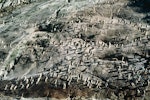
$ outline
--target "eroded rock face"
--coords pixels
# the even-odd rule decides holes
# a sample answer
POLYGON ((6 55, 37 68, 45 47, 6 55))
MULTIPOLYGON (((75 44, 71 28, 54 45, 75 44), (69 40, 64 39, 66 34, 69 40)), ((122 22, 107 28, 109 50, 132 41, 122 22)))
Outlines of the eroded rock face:
POLYGON ((8 5, 9 1, 1 1, 2 8, 1 6, 0 33, 1 31, 0 38, 0 63, 1 61, 0 74, 1 79, 0 86, 0 93, 5 96, 30 98, 35 97, 44 97, 62 99, 70 98, 79 99, 85 98, 106 99, 138 99, 149 99, 149 74, 150 63, 149 65, 150 57, 150 33, 149 31, 150 27, 148 23, 143 20, 149 13, 136 12, 135 8, 141 9, 136 4, 140 1, 131 2, 128 0, 98 0, 94 1, 82 0, 81 1, 75 0, 63 0, 59 1, 55 0, 19 1, 15 0, 11 3, 17 6, 8 5), (6 13, 1 10, 3 10, 10 7, 14 7, 10 11, 11 13, 6 13))

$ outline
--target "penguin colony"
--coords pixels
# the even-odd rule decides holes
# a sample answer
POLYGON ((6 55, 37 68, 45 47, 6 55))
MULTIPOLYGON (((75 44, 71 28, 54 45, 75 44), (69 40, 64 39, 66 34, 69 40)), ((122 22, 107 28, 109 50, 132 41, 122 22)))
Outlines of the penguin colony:
MULTIPOLYGON (((78 11, 75 16, 70 17, 66 20, 62 18, 40 23, 35 26, 37 30, 25 36, 23 40, 19 42, 4 62, 1 69, 0 92, 4 95, 11 95, 27 97, 53 97, 61 99, 62 98, 70 98, 83 97, 88 98, 93 96, 98 99, 100 98, 99 95, 103 92, 106 98, 115 99, 123 99, 127 100, 136 99, 142 99, 146 94, 149 90, 149 85, 150 63, 149 65, 150 57, 150 26, 145 23, 138 23, 125 19, 114 16, 110 18, 107 14, 98 14, 99 9, 101 9, 99 5, 95 6, 95 8, 89 8, 88 10, 78 11)), ((118 0, 104 3, 105 5, 110 4, 117 5, 118 0)), ((69 4, 72 0, 68 0, 69 4)))

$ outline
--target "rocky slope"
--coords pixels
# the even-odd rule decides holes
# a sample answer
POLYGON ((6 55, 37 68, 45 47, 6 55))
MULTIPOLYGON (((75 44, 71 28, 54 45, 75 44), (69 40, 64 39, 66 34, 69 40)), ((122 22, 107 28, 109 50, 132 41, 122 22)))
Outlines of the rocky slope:
POLYGON ((29 99, 38 98, 43 100, 52 98, 59 99, 110 99, 114 100, 118 99, 121 100, 144 99, 149 100, 150 86, 149 88, 150 60, 150 6, 150 0, 0 0, 0 43, 0 93, 2 99, 11 99, 15 98, 24 100, 25 98, 29 99))

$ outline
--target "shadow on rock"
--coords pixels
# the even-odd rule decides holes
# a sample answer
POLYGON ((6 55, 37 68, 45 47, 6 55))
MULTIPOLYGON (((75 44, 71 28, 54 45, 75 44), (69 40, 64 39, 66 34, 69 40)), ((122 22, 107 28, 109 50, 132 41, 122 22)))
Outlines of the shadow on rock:
POLYGON ((130 4, 127 6, 133 7, 135 11, 139 12, 140 13, 149 13, 150 11, 150 0, 131 0, 130 4))
POLYGON ((139 13, 143 13, 147 15, 143 18, 142 17, 143 22, 148 23, 146 24, 150 24, 150 0, 131 0, 131 2, 128 6, 133 8, 134 10, 135 11, 139 13))

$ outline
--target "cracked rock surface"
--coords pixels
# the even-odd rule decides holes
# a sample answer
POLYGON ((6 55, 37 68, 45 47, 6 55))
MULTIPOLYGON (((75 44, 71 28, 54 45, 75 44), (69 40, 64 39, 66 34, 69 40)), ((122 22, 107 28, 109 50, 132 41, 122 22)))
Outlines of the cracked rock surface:
POLYGON ((149 100, 150 88, 149 84, 150 74, 150 0, 0 0, 0 97, 3 100, 27 100, 45 100, 58 99, 75 100, 85 99, 124 100, 149 100))

